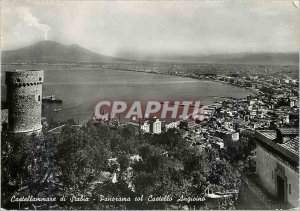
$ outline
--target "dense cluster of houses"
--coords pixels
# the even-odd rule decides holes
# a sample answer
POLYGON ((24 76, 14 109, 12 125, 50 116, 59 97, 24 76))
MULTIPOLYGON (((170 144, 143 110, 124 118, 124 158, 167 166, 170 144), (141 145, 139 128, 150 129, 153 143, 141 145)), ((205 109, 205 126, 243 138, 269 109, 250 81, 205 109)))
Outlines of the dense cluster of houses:
POLYGON ((233 98, 225 98, 210 105, 203 106, 201 112, 192 119, 173 122, 155 120, 145 122, 142 127, 144 132, 156 133, 148 129, 153 122, 159 122, 160 131, 167 130, 171 128, 179 128, 183 137, 193 145, 199 149, 208 147, 220 150, 226 147, 229 142, 236 142, 250 134, 255 141, 256 145, 256 171, 242 177, 242 185, 240 191, 239 198, 240 208, 265 209, 288 209, 298 207, 299 189, 299 118, 299 102, 298 81, 287 78, 279 79, 271 77, 268 80, 255 77, 236 78, 227 76, 216 79, 226 82, 241 86, 248 87, 254 93, 246 98, 239 99, 233 98))

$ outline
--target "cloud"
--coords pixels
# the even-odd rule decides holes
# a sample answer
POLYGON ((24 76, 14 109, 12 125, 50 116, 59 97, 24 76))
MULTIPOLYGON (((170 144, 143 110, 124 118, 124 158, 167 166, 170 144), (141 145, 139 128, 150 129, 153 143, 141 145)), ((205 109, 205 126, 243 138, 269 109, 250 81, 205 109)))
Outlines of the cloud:
POLYGON ((2 38, 1 47, 11 47, 13 48, 19 45, 26 45, 32 42, 32 40, 36 40, 47 39, 48 34, 51 28, 48 24, 42 23, 38 17, 37 17, 31 12, 29 7, 17 4, 13 4, 13 6, 9 4, 4 4, 1 8, 1 28, 2 38))
POLYGON ((40 21, 37 17, 33 16, 31 12, 30 12, 28 8, 24 7, 18 9, 17 14, 20 18, 22 20, 23 20, 26 25, 30 27, 33 27, 39 30, 43 33, 45 40, 47 40, 47 37, 49 30, 52 28, 46 24, 40 23, 40 21))
POLYGON ((46 38, 47 33, 49 39, 68 44, 76 44, 100 53, 112 56, 124 55, 124 52, 128 52, 132 55, 152 55, 173 54, 192 55, 233 52, 265 51, 280 52, 298 50, 299 42, 299 14, 292 2, 274 1, 265 1, 261 2, 255 1, 195 1, 27 1, 10 3, 6 2, 2 8, 10 13, 1 13, 3 44, 4 49, 10 49, 25 46, 46 38))

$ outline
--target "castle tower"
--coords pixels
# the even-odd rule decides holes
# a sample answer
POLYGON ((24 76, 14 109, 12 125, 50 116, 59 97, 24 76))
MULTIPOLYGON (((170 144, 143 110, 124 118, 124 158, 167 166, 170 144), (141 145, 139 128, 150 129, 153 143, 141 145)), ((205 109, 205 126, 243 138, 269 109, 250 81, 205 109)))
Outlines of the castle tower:
POLYGON ((13 71, 7 71, 6 74, 7 96, 7 100, 9 109, 8 114, 8 126, 10 131, 16 133, 26 133, 30 132, 39 131, 42 129, 41 121, 42 105, 42 92, 43 74, 43 70, 15 70, 13 71))

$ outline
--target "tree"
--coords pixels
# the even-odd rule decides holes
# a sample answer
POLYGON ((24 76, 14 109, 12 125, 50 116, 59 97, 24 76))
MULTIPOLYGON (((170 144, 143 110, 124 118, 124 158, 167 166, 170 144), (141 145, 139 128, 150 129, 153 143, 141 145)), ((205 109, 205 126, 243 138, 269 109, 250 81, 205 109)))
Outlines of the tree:
POLYGON ((72 189, 82 191, 87 188, 88 183, 95 177, 95 172, 98 173, 106 167, 109 156, 109 152, 102 143, 98 138, 98 140, 94 139, 92 135, 88 134, 85 130, 68 126, 63 129, 60 139, 60 141, 57 146, 56 159, 56 165, 60 168, 58 173, 60 180, 67 189, 72 189))

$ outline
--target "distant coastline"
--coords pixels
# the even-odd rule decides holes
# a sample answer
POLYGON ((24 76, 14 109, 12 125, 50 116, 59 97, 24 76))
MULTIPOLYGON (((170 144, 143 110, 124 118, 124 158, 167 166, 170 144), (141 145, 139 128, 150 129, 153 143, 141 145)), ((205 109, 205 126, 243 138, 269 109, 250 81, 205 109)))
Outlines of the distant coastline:
POLYGON ((149 74, 153 74, 164 75, 176 77, 181 78, 188 78, 196 80, 205 81, 211 81, 225 84, 236 87, 243 88, 247 90, 250 90, 253 94, 253 90, 251 88, 237 85, 238 84, 232 84, 224 81, 216 80, 212 80, 208 78, 196 78, 188 76, 176 75, 168 74, 161 72, 142 71, 133 70, 127 69, 117 69, 105 68, 105 70, 116 70, 132 72, 136 72, 149 74))

